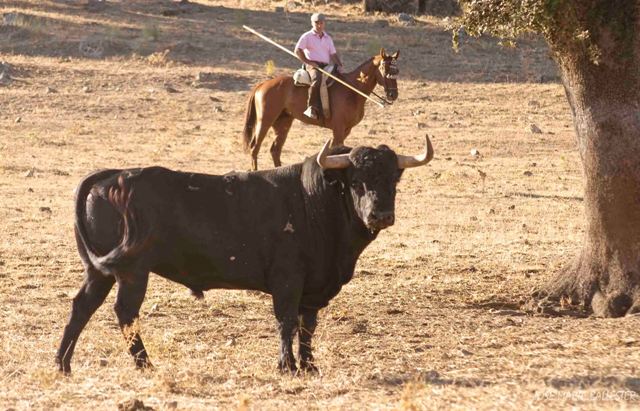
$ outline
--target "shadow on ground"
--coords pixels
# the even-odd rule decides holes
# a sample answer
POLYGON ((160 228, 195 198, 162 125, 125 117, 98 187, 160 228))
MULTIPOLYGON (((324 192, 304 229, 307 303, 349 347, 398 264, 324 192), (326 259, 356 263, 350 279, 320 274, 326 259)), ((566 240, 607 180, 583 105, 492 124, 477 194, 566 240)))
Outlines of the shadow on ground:
MULTIPOLYGON (((164 53, 169 60, 188 65, 239 68, 243 65, 260 66, 271 60, 272 67, 290 70, 298 65, 293 58, 244 30, 241 25, 248 25, 291 49, 301 33, 309 29, 308 12, 261 11, 160 0, 153 2, 136 1, 106 4, 97 8, 87 7, 84 2, 43 1, 36 5, 23 1, 6 1, 0 10, 3 16, 0 32, 0 53, 50 57, 105 58, 140 56, 164 53)), ((391 51, 400 50, 401 76, 415 80, 457 82, 559 82, 556 67, 549 58, 546 46, 537 38, 524 39, 516 50, 498 46, 496 40, 488 38, 472 39, 462 36, 460 53, 452 51, 450 33, 420 18, 414 26, 403 26, 391 15, 379 15, 378 19, 329 15, 328 29, 332 34, 348 70, 375 54, 382 46, 391 51)))

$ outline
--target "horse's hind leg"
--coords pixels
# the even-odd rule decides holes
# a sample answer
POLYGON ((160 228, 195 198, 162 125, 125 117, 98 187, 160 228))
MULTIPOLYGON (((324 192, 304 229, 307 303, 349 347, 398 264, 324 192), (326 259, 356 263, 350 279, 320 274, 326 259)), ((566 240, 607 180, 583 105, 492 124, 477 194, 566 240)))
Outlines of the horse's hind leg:
POLYGON ((85 279, 79 291, 73 300, 71 315, 69 321, 64 330, 63 337, 56 355, 56 361, 60 371, 67 373, 71 372, 70 363, 78 337, 90 319, 97 309, 104 301, 115 281, 114 277, 104 275, 90 267, 86 271, 85 279))
POLYGON ((139 334, 137 320, 139 316, 139 311, 145 296, 148 280, 149 272, 137 272, 130 277, 122 278, 118 278, 118 284, 119 288, 114 309, 118 318, 118 321, 129 347, 129 351, 134 358, 137 369, 151 366, 145 347, 139 334))
POLYGON ((282 111, 282 107, 279 107, 274 104, 268 105, 265 100, 265 96, 256 96, 255 105, 256 103, 256 122, 255 126, 254 137, 251 142, 251 156, 252 160, 251 169, 255 171, 258 169, 257 160, 259 151, 262 143, 269 129, 280 115, 282 111))
POLYGON ((273 161, 275 167, 281 167, 281 161, 280 159, 283 146, 285 142, 294 119, 293 117, 283 112, 274 123, 272 127, 274 130, 276 135, 275 139, 272 144, 270 150, 273 161))
POLYGON ((266 132, 264 131, 264 127, 262 127, 262 122, 259 120, 257 120, 255 125, 254 136, 250 144, 251 166, 250 170, 255 172, 258 168, 258 164, 257 161, 262 141, 266 132))
POLYGON ((256 125, 255 136, 251 143, 251 160, 252 158, 251 170, 254 171, 258 169, 258 164, 257 160, 259 151, 262 143, 273 121, 268 121, 264 118, 257 120, 256 125))

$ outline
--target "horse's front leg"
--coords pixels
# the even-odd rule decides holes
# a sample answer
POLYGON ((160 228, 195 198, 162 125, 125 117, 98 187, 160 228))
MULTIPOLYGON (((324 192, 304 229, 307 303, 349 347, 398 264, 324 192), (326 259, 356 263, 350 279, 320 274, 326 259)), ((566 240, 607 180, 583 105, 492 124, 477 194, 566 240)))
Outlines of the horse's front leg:
POLYGON ((340 147, 344 145, 344 139, 345 141, 347 135, 346 130, 344 127, 337 126, 337 127, 332 128, 333 136, 331 143, 331 147, 340 147))

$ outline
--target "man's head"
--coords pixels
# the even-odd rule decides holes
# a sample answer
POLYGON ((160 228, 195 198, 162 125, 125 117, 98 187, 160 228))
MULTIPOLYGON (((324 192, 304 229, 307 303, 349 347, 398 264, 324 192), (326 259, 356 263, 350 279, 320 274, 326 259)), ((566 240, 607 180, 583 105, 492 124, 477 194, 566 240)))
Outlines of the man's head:
POLYGON ((311 22, 313 29, 317 32, 321 33, 324 31, 325 23, 325 16, 321 13, 313 13, 311 17, 311 22))

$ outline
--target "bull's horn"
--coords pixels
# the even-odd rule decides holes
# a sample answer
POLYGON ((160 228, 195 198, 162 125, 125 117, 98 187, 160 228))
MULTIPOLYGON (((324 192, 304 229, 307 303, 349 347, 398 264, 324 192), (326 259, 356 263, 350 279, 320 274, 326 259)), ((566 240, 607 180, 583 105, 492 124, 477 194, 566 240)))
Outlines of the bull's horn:
POLYGON ((331 142, 330 138, 324 145, 322 149, 319 153, 317 157, 317 162, 321 168, 326 169, 340 169, 347 168, 350 164, 349 155, 347 154, 333 155, 329 157, 328 152, 331 142))
POLYGON ((433 159, 434 151, 430 140, 428 134, 426 136, 426 148, 425 152, 421 155, 417 156, 410 156, 398 155, 398 168, 402 169, 421 166, 426 164, 433 159))

